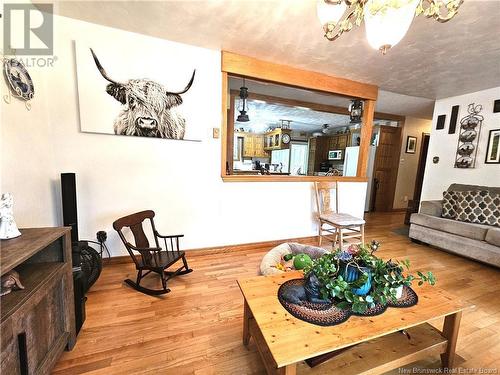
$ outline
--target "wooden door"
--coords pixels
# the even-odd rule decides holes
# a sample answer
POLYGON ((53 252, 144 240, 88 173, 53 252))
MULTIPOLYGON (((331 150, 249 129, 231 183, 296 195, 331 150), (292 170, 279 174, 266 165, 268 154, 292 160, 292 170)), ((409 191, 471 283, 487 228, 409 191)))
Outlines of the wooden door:
POLYGON ((401 148, 401 127, 380 126, 379 144, 377 148, 374 165, 373 175, 374 181, 374 190, 372 205, 374 211, 391 211, 393 207, 393 203, 401 148))

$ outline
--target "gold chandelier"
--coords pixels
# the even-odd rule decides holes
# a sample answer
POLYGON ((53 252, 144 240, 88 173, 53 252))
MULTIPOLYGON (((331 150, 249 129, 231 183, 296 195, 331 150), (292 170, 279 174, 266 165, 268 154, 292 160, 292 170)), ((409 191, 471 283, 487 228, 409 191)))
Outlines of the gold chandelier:
POLYGON ((384 54, 401 40, 408 30, 414 17, 422 15, 442 23, 449 21, 456 15, 464 0, 317 0, 317 13, 324 30, 326 39, 333 41, 340 37, 344 32, 348 32, 355 26, 359 26, 364 19, 368 42, 374 48, 379 50, 384 54))

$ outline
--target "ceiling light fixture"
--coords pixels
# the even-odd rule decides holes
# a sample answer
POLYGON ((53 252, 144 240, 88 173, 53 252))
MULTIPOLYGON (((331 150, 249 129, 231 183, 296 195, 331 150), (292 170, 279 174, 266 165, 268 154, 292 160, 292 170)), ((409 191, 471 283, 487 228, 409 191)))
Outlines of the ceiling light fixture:
POLYGON ((413 18, 422 14, 428 18, 432 18, 441 23, 447 22, 456 15, 464 0, 317 0, 317 13, 324 30, 326 39, 333 41, 340 37, 344 32, 348 32, 355 26, 359 26, 364 18, 367 38, 370 45, 384 54, 404 37, 412 22, 413 18))
POLYGON ((248 89, 245 85, 245 79, 243 79, 243 85, 240 89, 239 95, 240 99, 240 105, 238 109, 240 113, 237 118, 237 122, 248 122, 250 121, 249 117, 247 113, 247 103, 246 103, 248 96, 248 89))

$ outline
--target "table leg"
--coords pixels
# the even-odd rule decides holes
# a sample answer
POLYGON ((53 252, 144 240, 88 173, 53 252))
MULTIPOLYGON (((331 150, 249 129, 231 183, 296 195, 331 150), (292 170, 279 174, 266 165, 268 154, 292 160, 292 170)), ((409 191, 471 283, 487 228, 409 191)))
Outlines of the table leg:
POLYGON ((247 301, 245 299, 244 303, 244 307, 243 326, 243 345, 248 346, 250 338, 249 322, 251 317, 252 317, 252 314, 249 308, 247 301))
POLYGON ((296 364, 292 364, 278 369, 277 372, 278 375, 296 375, 296 364))
POLYGON ((455 352, 457 341, 460 323, 462 313, 461 311, 454 314, 446 316, 444 322, 442 333, 445 338, 447 338, 448 342, 447 348, 445 353, 441 354, 441 360, 443 368, 453 368, 455 357, 455 352))

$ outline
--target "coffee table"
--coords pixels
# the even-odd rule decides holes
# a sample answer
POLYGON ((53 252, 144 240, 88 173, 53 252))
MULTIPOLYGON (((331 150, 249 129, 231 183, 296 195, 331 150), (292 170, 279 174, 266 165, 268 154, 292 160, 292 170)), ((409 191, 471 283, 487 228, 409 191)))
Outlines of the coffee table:
POLYGON ((268 374, 285 374, 290 375, 299 373, 316 374, 332 373, 351 374, 375 374, 384 372, 430 356, 440 354, 443 367, 452 368, 454 363, 455 351, 462 311, 474 306, 461 301, 438 287, 424 286, 414 288, 420 298, 418 304, 408 308, 389 308, 381 315, 370 317, 351 316, 347 322, 326 328, 302 321, 294 317, 283 308, 277 297, 277 292, 280 285, 288 280, 303 277, 301 272, 295 271, 273 276, 261 276, 237 280, 244 298, 243 344, 247 347, 251 336, 255 342, 268 374), (311 369, 302 361, 340 349, 345 349, 330 360, 311 369), (432 326, 428 322, 444 316, 444 323, 442 332, 432 326), (410 338, 400 332, 403 328, 408 333, 410 338))

